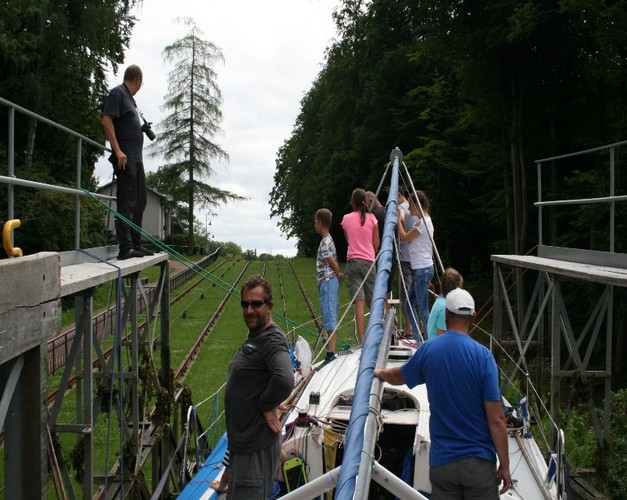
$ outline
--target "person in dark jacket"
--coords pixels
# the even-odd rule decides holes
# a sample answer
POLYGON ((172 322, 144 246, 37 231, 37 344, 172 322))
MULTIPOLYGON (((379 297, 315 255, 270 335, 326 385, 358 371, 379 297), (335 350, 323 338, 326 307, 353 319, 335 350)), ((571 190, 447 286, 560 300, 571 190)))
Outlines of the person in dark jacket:
POLYGON ((287 399, 293 387, 293 374, 286 335, 272 320, 273 297, 271 284, 261 276, 253 275, 243 285, 241 291, 241 302, 244 320, 248 328, 248 336, 229 364, 225 395, 226 426, 230 453, 230 469, 227 498, 237 500, 266 500, 272 487, 280 461, 281 432, 282 428, 279 418, 281 403, 287 399))
MULTIPOLYGON (((134 97, 143 85, 143 73, 137 65, 131 65, 125 70, 123 83, 111 90, 104 107, 101 123, 113 151, 109 159, 112 164, 117 181, 117 212, 137 226, 142 227, 143 214, 147 204, 146 187, 146 179, 143 161, 143 132, 139 112, 134 97)), ((143 257, 154 253, 142 245, 140 233, 118 218, 116 222, 116 231, 119 247, 118 259, 123 260, 135 257, 143 257)))

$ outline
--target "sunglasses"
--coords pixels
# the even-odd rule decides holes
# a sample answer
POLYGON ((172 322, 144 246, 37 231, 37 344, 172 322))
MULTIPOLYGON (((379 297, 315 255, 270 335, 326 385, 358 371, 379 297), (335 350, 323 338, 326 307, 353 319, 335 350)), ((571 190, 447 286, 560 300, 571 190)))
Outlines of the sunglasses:
POLYGON ((266 299, 262 300, 255 300, 249 301, 241 300, 240 303, 243 309, 247 309, 250 305, 253 309, 258 309, 263 305, 268 303, 269 301, 266 299))

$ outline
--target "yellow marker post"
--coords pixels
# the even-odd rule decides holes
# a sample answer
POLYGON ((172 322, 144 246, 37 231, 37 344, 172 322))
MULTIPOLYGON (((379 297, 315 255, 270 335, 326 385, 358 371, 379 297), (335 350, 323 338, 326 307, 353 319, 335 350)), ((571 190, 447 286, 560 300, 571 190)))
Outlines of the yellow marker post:
POLYGON ((12 242, 12 232, 14 228, 20 227, 21 223, 20 219, 14 219, 6 222, 3 228, 3 245, 5 251, 9 257, 22 257, 23 253, 21 249, 17 247, 13 247, 12 242))

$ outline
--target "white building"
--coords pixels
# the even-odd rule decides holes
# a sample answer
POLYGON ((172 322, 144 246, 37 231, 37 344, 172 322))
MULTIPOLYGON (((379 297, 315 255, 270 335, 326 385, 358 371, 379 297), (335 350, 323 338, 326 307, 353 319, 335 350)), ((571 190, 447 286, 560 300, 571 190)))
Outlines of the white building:
MULTIPOLYGON (((162 240, 171 233, 171 221, 167 196, 162 194, 147 186, 147 205, 143 216, 142 229, 157 239, 162 240)), ((117 180, 99 187, 97 191, 99 193, 115 197, 117 190, 117 180)), ((115 216, 111 211, 107 211, 105 218, 105 222, 108 233, 115 236, 115 216)), ((111 206, 114 211, 118 208, 115 200, 111 200, 107 202, 111 206)))

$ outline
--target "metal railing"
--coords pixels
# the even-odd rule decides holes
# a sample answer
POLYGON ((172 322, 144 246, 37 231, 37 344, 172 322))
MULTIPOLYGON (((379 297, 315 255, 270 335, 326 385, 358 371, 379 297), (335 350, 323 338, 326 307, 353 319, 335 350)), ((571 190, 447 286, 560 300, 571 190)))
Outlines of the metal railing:
POLYGON ((616 190, 615 174, 616 164, 616 150, 622 146, 627 146, 627 141, 616 142, 616 143, 572 153, 536 160, 537 172, 538 201, 534 204, 538 209, 538 242, 541 247, 543 244, 543 207, 571 205, 580 205, 604 203, 608 203, 610 211, 609 218, 609 252, 615 252, 615 203, 619 201, 627 201, 627 195, 615 196, 616 190), (608 196, 603 197, 557 200, 543 201, 542 196, 542 167, 547 164, 566 159, 601 153, 607 151, 609 160, 609 177, 608 196))
MULTIPOLYGON (((15 218, 14 206, 15 204, 14 185, 59 192, 75 195, 76 199, 75 226, 75 248, 80 248, 80 229, 81 207, 80 197, 87 195, 82 190, 81 182, 82 150, 84 143, 91 145, 105 152, 111 150, 105 146, 75 131, 0 97, 0 105, 8 107, 7 176, 0 176, 0 183, 7 184, 7 212, 9 221, 15 218), (76 150, 76 189, 32 181, 16 177, 15 172, 15 111, 20 113, 63 132, 77 139, 76 150)), ((115 200, 115 197, 98 194, 94 195, 107 200, 115 200)))

